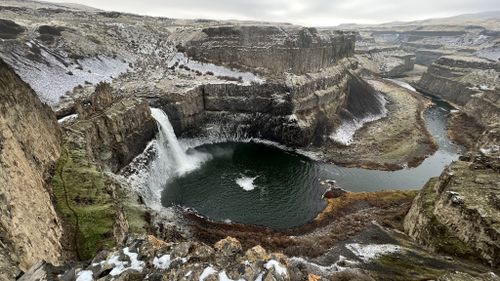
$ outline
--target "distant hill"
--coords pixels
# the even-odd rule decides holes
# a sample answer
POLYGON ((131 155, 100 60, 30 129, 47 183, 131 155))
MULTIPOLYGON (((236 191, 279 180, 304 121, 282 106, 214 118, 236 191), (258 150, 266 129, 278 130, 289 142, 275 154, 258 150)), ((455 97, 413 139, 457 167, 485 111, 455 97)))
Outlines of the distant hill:
POLYGON ((99 12, 103 10, 80 4, 74 3, 58 3, 42 1, 24 0, 1 0, 1 6, 24 7, 34 9, 46 8, 49 9, 62 9, 76 11, 95 12, 99 12))
POLYGON ((382 28, 392 28, 396 27, 401 29, 414 28, 420 26, 442 26, 446 29, 452 28, 453 25, 456 28, 472 25, 482 26, 482 27, 493 30, 500 30, 500 11, 490 11, 486 12, 472 13, 442 18, 435 18, 413 21, 397 21, 378 24, 340 24, 335 28, 352 30, 357 29, 372 29, 373 27, 382 28))

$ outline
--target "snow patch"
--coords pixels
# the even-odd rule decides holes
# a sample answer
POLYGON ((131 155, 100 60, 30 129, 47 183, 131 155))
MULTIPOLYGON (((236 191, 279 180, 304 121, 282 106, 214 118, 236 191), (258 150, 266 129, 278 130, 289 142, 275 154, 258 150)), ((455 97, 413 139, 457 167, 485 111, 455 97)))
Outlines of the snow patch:
POLYGON ((402 249, 399 246, 390 244, 374 244, 364 245, 356 243, 348 244, 347 243, 346 248, 352 252, 359 258, 364 261, 367 262, 375 258, 385 254, 398 252, 402 249))
POLYGON ((169 255, 164 255, 159 258, 157 257, 154 258, 153 263, 154 267, 158 269, 164 270, 168 268, 170 268, 169 267, 171 263, 171 256, 169 255))
POLYGON ((241 278, 236 280, 230 279, 227 275, 225 271, 223 271, 219 273, 219 281, 245 281, 245 280, 241 278))
POLYGON ((125 261, 120 261, 120 254, 116 253, 106 262, 114 267, 110 273, 111 276, 116 276, 129 269, 132 269, 140 272, 143 270, 144 262, 137 259, 138 255, 137 253, 130 252, 128 247, 127 247, 123 249, 123 253, 129 257, 130 261, 130 268, 126 266, 129 264, 129 262, 125 261))
POLYGON ((203 74, 211 73, 215 76, 225 77, 229 77, 237 79, 241 79, 245 85, 249 85, 253 83, 261 84, 265 83, 265 79, 261 78, 254 74, 249 72, 243 72, 235 69, 231 69, 223 66, 219 66, 211 63, 204 63, 193 60, 185 56, 185 54, 178 52, 174 56, 167 64, 169 68, 182 65, 192 70, 201 72, 203 74))
POLYGON ((324 266, 310 261, 308 261, 301 257, 293 257, 289 259, 294 263, 302 264, 307 266, 309 270, 321 275, 329 275, 335 272, 343 271, 344 270, 348 268, 343 265, 357 265, 358 263, 359 262, 349 260, 343 256, 339 254, 339 259, 333 264, 328 266, 324 266))
POLYGON ((414 87, 407 83, 399 80, 394 79, 390 79, 386 78, 387 79, 384 79, 392 82, 404 88, 414 92, 418 92, 417 91, 414 87))
POLYGON ((485 155, 489 155, 500 151, 500 146, 496 145, 493 145, 487 148, 485 147, 480 148, 480 152, 484 154, 485 155))
POLYGON ((204 281, 206 278, 215 273, 217 273, 217 271, 211 266, 209 266, 205 268, 202 273, 199 277, 199 281, 204 281))
POLYGON ((56 105, 60 102, 60 98, 66 95, 67 92, 71 92, 73 88, 79 85, 84 85, 86 81, 93 84, 101 82, 110 82, 121 74, 129 71, 129 63, 117 58, 113 58, 101 55, 75 60, 68 59, 66 54, 59 54, 48 48, 39 42, 31 41, 27 46, 28 50, 13 50, 11 54, 2 56, 15 70, 17 74, 33 88, 42 101, 52 106, 56 105), (34 59, 29 58, 28 52, 35 53, 39 52, 38 58, 34 59))
POLYGON ((256 281, 262 281, 263 280, 263 276, 264 274, 262 271, 257 277, 255 280, 256 281))
POLYGON ((60 124, 70 121, 74 120, 78 118, 78 114, 73 114, 66 116, 60 119, 58 119, 58 123, 60 124))
POLYGON ((76 281, 92 281, 93 279, 93 272, 89 270, 83 270, 79 272, 78 272, 77 276, 76 281))
POLYGON ((270 269, 273 267, 274 267, 275 272, 280 275, 287 275, 287 269, 283 266, 277 261, 273 259, 271 259, 265 264, 265 268, 269 270, 270 269))

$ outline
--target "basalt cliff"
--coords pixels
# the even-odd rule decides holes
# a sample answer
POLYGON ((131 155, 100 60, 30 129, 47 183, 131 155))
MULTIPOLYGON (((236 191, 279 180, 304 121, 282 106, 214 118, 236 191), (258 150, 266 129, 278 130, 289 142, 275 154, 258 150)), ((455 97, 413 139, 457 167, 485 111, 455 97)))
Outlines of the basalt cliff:
POLYGON ((344 27, 340 30, 271 23, 154 18, 69 5, 9 0, 0 6, 0 280, 405 280, 498 280, 499 248, 499 142, 498 59, 494 60, 497 39, 495 21, 478 28, 447 26, 444 31, 435 25, 422 23, 397 26, 344 27), (147 187, 140 181, 158 152, 157 124, 149 108, 161 108, 168 116, 176 135, 198 141, 265 140, 313 154, 321 161, 366 169, 399 170, 417 166, 438 148, 422 117, 431 100, 425 94, 439 97, 456 107, 448 129, 453 139, 467 148, 463 155, 418 191, 349 192, 324 179, 326 208, 313 221, 296 228, 280 231, 253 225, 213 221, 180 206, 159 209, 148 202, 147 187), (420 92, 387 79, 398 78, 411 83, 420 92), (478 34, 485 36, 473 42, 468 40, 478 34))

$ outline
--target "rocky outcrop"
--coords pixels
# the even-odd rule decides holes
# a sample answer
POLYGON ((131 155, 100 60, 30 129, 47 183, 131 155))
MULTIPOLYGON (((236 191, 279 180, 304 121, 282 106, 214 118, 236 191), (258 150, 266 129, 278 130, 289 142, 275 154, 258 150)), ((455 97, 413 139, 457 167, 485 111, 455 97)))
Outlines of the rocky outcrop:
POLYGON ((154 136, 156 132, 156 124, 150 113, 149 106, 147 102, 134 99, 117 99, 113 97, 111 88, 109 84, 101 83, 96 88, 95 93, 88 98, 77 102, 76 108, 79 120, 72 128, 79 131, 86 136, 87 149, 96 162, 102 163, 114 172, 130 163, 130 161, 144 150, 147 144, 154 136))
POLYGON ((465 158, 450 165, 439 177, 430 180, 415 199, 411 208, 405 219, 404 226, 409 235, 414 238, 420 243, 434 250, 456 256, 473 259, 478 259, 496 268, 500 263, 500 209, 499 205, 500 191, 498 184, 500 180, 498 157, 499 151, 498 141, 499 139, 498 130, 491 130, 481 138, 478 152, 469 159, 465 158))
POLYGON ((0 19, 0 38, 3 39, 14 39, 16 38, 24 32, 25 28, 24 28, 13 21, 9 20, 0 19))
POLYGON ((486 60, 472 57, 456 56, 443 56, 431 65, 422 77, 417 86, 418 90, 437 96, 457 105, 463 109, 464 113, 474 118, 476 122, 484 127, 491 125, 491 123, 498 119, 500 110, 500 101, 499 82, 500 64, 486 60))
POLYGON ((429 66, 435 61, 442 56, 451 55, 452 53, 453 52, 444 50, 436 49, 417 49, 416 52, 416 56, 415 63, 418 64, 422 65, 429 66))
POLYGON ((486 90, 481 93, 475 94, 473 95, 463 108, 464 112, 469 116, 473 118, 479 124, 485 127, 489 127, 493 125, 500 120, 500 93, 498 89, 496 90, 486 90))
POLYGON ((240 242, 234 238, 228 237, 212 245, 195 242, 167 243, 152 236, 136 236, 129 238, 123 247, 110 251, 103 251, 96 256, 90 264, 82 264, 69 268, 55 268, 49 265, 43 264, 38 265, 28 272, 26 278, 20 280, 32 280, 27 277, 44 276, 55 276, 55 272, 67 280, 74 280, 78 278, 85 280, 211 280, 274 280, 278 281, 291 280, 303 280, 307 275, 291 267, 287 257, 281 254, 269 253, 260 246, 256 246, 246 251, 242 249, 240 242))
POLYGON ((61 151, 61 132, 54 114, 48 106, 42 104, 32 89, 16 75, 10 67, 0 60, 0 246, 0 279, 12 280, 17 274, 15 267, 25 270, 37 261, 43 259, 58 264, 61 254, 61 241, 62 231, 58 217, 52 205, 51 190, 46 181, 50 176, 61 151), (4 261, 11 261, 6 266, 4 261))
POLYGON ((197 135, 205 135, 210 136, 215 131, 221 137, 258 137, 279 142, 291 146, 307 146, 311 144, 320 144, 323 138, 327 136, 339 122, 339 112, 346 106, 348 95, 355 95, 360 92, 366 92, 368 98, 375 95, 375 90, 358 77, 359 70, 356 62, 344 59, 335 66, 327 68, 320 72, 298 75, 290 74, 283 78, 276 78, 263 84, 246 85, 237 83, 212 83, 199 86, 182 94, 174 94, 151 99, 152 106, 161 107, 168 115, 175 129, 178 134, 187 134, 195 129, 197 135), (199 128, 206 129, 199 132, 199 128))
POLYGON ((129 231, 143 232, 145 227, 144 209, 138 203, 138 198, 125 190, 126 186, 106 171, 116 172, 130 162, 134 157, 143 152, 149 141, 155 136, 156 126, 149 109, 147 102, 131 98, 118 99, 112 95, 109 84, 99 84, 94 92, 89 98, 78 101, 76 105, 77 118, 63 122, 65 133, 64 153, 57 163, 56 173, 52 181, 57 209, 64 219, 68 229, 69 250, 75 253, 79 259, 87 259, 93 256, 96 252, 122 242, 129 231))
POLYGON ((413 70, 415 62, 415 54, 407 52, 397 47, 376 47, 372 48, 361 48, 356 50, 356 56, 364 68, 374 73, 379 74, 385 77, 396 77, 401 76, 405 72, 413 70))
POLYGON ((484 90, 496 90, 498 83, 498 74, 500 70, 500 64, 477 58, 460 56, 443 56, 431 65, 422 77, 417 86, 421 90, 447 100, 453 103, 463 106, 470 100, 471 96, 484 90))
POLYGON ((210 27, 197 31, 196 35, 192 35, 191 39, 179 47, 186 52, 188 56, 194 59, 232 67, 247 69, 258 69, 262 72, 275 73, 289 72, 299 74, 318 71, 323 68, 334 66, 341 59, 353 55, 354 51, 355 37, 354 33, 347 33, 339 31, 320 32, 314 28, 308 28, 286 25, 279 26, 263 25, 253 26, 236 25, 230 26, 210 27))

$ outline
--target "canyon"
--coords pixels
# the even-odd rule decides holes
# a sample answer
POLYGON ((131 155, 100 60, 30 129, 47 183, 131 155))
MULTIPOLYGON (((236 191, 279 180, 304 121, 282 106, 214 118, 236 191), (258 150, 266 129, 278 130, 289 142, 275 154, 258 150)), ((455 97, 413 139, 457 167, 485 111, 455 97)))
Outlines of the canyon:
MULTIPOLYGON (((499 44, 500 18, 481 17, 376 25, 342 25, 336 28, 314 28, 282 23, 173 19, 104 11, 83 6, 30 1, 6 0, 0 4, 0 280, 499 280, 500 246, 500 157, 499 44), (301 191, 300 204, 288 206, 302 216, 306 207, 313 211, 299 222, 276 218, 268 225, 257 217, 249 222, 227 219, 228 212, 212 216, 182 202, 183 194, 167 203, 163 202, 166 183, 185 173, 202 173, 223 178, 216 170, 202 170, 200 166, 223 160, 231 143, 250 148, 242 158, 264 161, 275 169, 286 169, 271 160, 279 157, 301 174, 294 181, 306 185, 274 198, 270 206, 278 209, 280 202, 301 191), (372 179, 397 175, 409 179, 386 186, 372 179), (195 164, 184 172, 178 167, 178 154, 195 164), (342 173, 365 179, 371 187, 363 187, 342 173), (438 136, 433 127, 440 122, 446 123, 438 136), (415 186, 413 177, 428 183, 415 186), (267 159, 257 157, 259 153, 273 156, 267 159), (441 109, 442 115, 430 114, 441 109)), ((234 185, 234 177, 244 200, 254 191, 257 200, 267 195, 260 187, 269 175, 249 173, 250 165, 225 179, 234 185)), ((206 197, 198 203, 216 213, 222 213, 206 197)), ((214 184, 201 176, 195 184, 208 184, 196 195, 200 196, 214 184)), ((231 156, 234 162, 239 151, 233 148, 231 156)))

